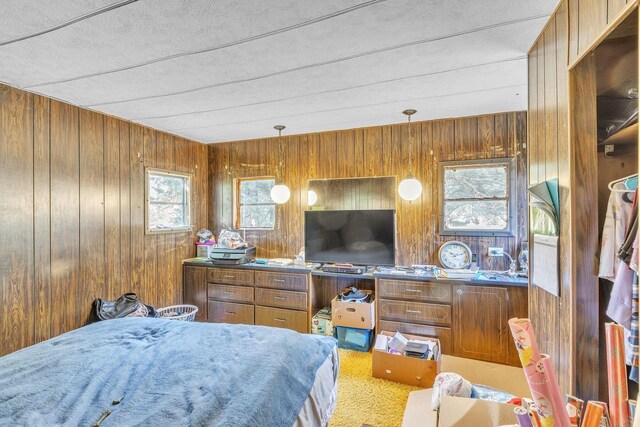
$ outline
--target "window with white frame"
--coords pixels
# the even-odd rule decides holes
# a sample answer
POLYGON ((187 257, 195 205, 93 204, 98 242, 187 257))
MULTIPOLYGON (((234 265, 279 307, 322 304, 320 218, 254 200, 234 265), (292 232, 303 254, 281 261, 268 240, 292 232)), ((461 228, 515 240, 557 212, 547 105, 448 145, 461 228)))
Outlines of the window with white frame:
POLYGON ((494 159, 490 160, 459 161, 455 162, 441 162, 439 166, 441 195, 440 216, 440 234, 449 235, 478 235, 511 236, 513 231, 514 209, 515 198, 513 197, 514 181, 513 161, 509 159, 494 159))
POLYGON ((156 233, 186 231, 191 230, 190 211, 190 197, 191 175, 148 168, 146 172, 146 233, 156 233))
POLYGON ((271 190, 275 184, 275 179, 272 177, 260 177, 256 178, 244 178, 236 179, 235 183, 234 224, 236 229, 273 229, 275 225, 276 208, 270 194, 271 190))

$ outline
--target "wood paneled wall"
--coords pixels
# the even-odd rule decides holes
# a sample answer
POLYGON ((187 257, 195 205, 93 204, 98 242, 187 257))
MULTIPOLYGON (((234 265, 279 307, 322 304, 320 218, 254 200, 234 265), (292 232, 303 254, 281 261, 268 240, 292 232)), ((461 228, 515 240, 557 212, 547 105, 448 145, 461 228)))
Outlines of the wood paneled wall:
POLYGON ((585 111, 594 106, 580 104, 580 97, 576 96, 574 105, 570 106, 570 92, 587 95, 589 89, 585 84, 590 77, 588 59, 581 66, 573 68, 571 82, 569 69, 585 57, 597 42, 602 39, 607 28, 620 20, 638 2, 631 0, 562 0, 529 53, 529 107, 528 111, 529 183, 533 184, 558 177, 560 185, 560 296, 556 297, 534 286, 529 287, 529 313, 534 325, 541 351, 550 354, 557 369, 560 385, 564 392, 576 395, 583 399, 598 399, 598 308, 597 281, 594 277, 592 246, 597 243, 597 231, 579 218, 597 210, 597 179, 594 174, 596 166, 595 137, 589 133, 595 131, 595 116, 590 124, 583 122, 570 123, 569 111, 585 111))
POLYGON ((93 298, 113 299, 126 292, 136 292, 146 302, 155 306, 170 305, 182 301, 181 260, 194 255, 195 233, 144 235, 144 167, 151 166, 193 174, 193 227, 205 227, 207 220, 207 149, 204 145, 6 86, 0 86, 0 356, 86 324, 93 298))
MULTIPOLYGON (((408 173, 410 154, 413 159, 413 171, 423 185, 424 190, 420 199, 410 202, 396 198, 399 264, 436 263, 438 246, 454 237, 438 235, 439 207, 438 161, 500 158, 511 157, 517 159, 517 228, 515 237, 456 237, 468 244, 478 254, 480 265, 484 268, 507 269, 508 265, 505 260, 486 256, 488 246, 503 246, 511 255, 517 255, 521 241, 527 239, 526 176, 526 114, 521 112, 394 125, 283 137, 284 153, 283 179, 292 191, 291 201, 277 207, 276 230, 246 231, 246 239, 257 248, 259 257, 291 257, 298 253, 303 244, 303 213, 306 208, 307 181, 313 179, 360 177, 395 176, 399 181, 408 173), (409 129, 413 134, 413 144, 409 143, 409 129)), ((270 138, 247 141, 213 144, 209 146, 210 191, 213 196, 209 222, 216 234, 223 228, 233 225, 233 183, 236 178, 256 176, 275 176, 278 159, 278 138, 270 138)))

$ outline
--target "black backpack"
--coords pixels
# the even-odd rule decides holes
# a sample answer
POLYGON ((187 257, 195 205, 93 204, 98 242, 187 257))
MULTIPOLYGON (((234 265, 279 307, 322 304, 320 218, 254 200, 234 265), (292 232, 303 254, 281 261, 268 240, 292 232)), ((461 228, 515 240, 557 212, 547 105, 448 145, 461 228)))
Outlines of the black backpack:
POLYGON ((125 317, 159 317, 154 308, 139 301, 137 294, 133 293, 126 293, 115 301, 106 301, 100 298, 95 299, 92 306, 90 324, 99 321, 125 317))

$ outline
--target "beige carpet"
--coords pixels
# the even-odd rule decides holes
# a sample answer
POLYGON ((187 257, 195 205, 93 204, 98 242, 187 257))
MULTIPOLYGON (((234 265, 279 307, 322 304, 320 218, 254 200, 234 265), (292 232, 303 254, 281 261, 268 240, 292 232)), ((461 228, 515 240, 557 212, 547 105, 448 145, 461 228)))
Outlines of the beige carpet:
POLYGON ((330 427, 359 427, 365 424, 377 427, 392 427, 401 425, 405 406, 409 392, 420 389, 415 387, 371 377, 371 353, 360 352, 340 349, 340 370, 338 382, 338 401, 335 413, 330 423, 330 427))

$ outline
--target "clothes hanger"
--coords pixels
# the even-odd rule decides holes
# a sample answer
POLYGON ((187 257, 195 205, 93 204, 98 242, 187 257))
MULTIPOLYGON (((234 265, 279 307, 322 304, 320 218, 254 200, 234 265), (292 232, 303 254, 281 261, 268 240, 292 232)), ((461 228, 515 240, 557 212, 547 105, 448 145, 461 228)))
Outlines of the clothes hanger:
POLYGON ((636 173, 628 176, 611 181, 608 185, 609 190, 612 192, 621 193, 625 193, 633 191, 637 188, 637 182, 638 174, 636 173), (613 186, 620 182, 625 182, 625 189, 614 189, 613 186), (627 187, 628 180, 630 185, 631 184, 635 183, 635 188, 631 188, 627 187))

